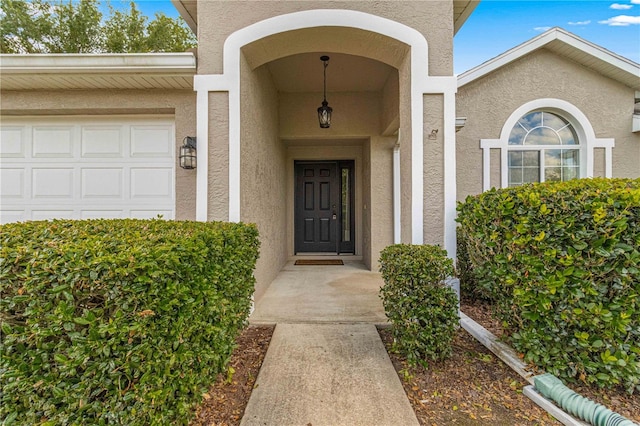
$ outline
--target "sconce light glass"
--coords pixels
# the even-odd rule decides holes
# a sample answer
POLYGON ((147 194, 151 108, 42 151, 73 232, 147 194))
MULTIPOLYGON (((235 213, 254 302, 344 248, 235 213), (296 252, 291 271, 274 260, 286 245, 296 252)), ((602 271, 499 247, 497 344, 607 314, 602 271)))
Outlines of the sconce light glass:
POLYGON ((180 167, 184 169, 195 169, 197 165, 197 156, 196 141, 196 137, 186 136, 183 141, 183 144, 180 148, 179 159, 180 167))

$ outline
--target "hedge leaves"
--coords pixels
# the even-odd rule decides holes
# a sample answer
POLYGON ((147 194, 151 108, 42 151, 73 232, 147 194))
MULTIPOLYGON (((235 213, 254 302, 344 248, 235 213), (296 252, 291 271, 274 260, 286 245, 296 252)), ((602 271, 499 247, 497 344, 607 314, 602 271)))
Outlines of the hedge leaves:
POLYGON ((0 407, 0 420, 7 424, 72 425, 148 425, 187 424, 204 391, 228 361, 236 337, 248 317, 254 284, 253 271, 258 254, 257 229, 250 225, 223 223, 172 222, 158 220, 92 220, 88 221, 61 221, 9 224, 1 226, 0 277, 2 327, 1 370, 3 388, 0 407))

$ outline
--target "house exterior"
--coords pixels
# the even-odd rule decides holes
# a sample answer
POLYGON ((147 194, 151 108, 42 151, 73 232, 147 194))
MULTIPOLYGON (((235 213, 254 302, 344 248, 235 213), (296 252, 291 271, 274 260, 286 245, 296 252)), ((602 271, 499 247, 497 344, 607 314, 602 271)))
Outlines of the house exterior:
POLYGON ((197 54, 84 55, 2 55, 0 65, 2 137, 2 222, 57 217, 162 217, 171 219, 241 221, 257 223, 261 236, 261 256, 256 269, 256 300, 290 257, 305 255, 342 255, 360 261, 376 270, 379 250, 396 242, 440 244, 455 257, 455 202, 486 189, 537 180, 595 176, 640 177, 640 125, 633 109, 640 90, 640 66, 556 28, 458 77, 453 75, 453 37, 478 3, 474 1, 299 1, 276 2, 174 0, 175 5, 199 39, 197 54), (197 169, 180 169, 178 151, 187 136, 197 138, 197 169), (334 109, 330 128, 319 127, 317 110, 324 98, 324 71, 326 75, 326 101, 334 109), (321 55, 330 56, 325 68, 321 55))

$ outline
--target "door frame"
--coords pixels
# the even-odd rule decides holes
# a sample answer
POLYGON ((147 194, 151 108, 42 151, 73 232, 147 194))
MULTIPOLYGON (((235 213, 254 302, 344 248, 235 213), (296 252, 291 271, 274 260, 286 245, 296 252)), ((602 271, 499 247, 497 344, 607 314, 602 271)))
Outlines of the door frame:
MULTIPOLYGON (((365 203, 368 203, 365 192, 365 187, 368 183, 365 172, 365 165, 364 148, 368 142, 367 138, 355 139, 283 139, 286 151, 286 172, 287 176, 286 195, 286 215, 282 219, 286 221, 287 243, 287 252, 290 260, 295 259, 295 232, 294 228, 295 208, 295 178, 294 161, 315 161, 332 160, 339 161, 344 159, 353 160, 355 164, 354 182, 355 200, 355 226, 358 231, 355 235, 355 256, 351 255, 356 260, 361 260, 366 251, 365 240, 371 229, 366 226, 364 215, 366 211, 365 203)), ((327 253, 326 256, 336 256, 335 254, 327 253)))
MULTIPOLYGON (((334 167, 336 172, 335 180, 338 185, 338 196, 337 207, 335 211, 337 214, 335 230, 333 229, 335 241, 335 254, 356 254, 355 241, 356 230, 355 215, 355 160, 294 160, 293 168, 294 172, 294 192, 293 196, 294 204, 294 225, 293 229, 294 239, 294 255, 308 253, 310 252, 298 251, 298 237, 297 233, 302 231, 299 226, 299 206, 298 204, 301 200, 298 193, 298 182, 300 177, 298 173, 300 165, 326 165, 334 167), (344 241, 344 234, 343 225, 345 221, 344 210, 344 190, 347 189, 349 195, 347 212, 350 229, 348 241, 344 241), (346 188, 344 186, 343 176, 344 172, 348 178, 346 188)), ((332 251, 327 251, 326 254, 333 253, 332 251)))

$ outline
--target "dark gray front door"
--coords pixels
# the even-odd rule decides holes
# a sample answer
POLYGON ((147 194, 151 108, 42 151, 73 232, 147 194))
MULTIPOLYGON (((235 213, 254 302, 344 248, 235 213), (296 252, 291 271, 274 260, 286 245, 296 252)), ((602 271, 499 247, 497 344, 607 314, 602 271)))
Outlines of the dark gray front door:
POLYGON ((353 195, 354 185, 354 161, 328 161, 306 162, 295 162, 296 191, 295 196, 295 253, 315 252, 354 253, 354 199, 353 195))
POLYGON ((296 203, 295 228, 296 252, 337 252, 338 224, 340 184, 337 162, 318 162, 310 163, 296 162, 296 203))

